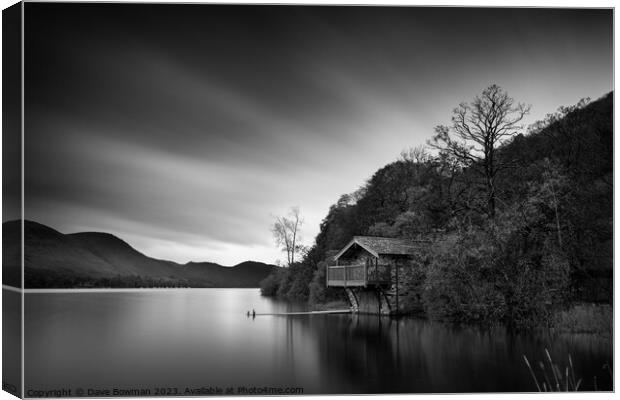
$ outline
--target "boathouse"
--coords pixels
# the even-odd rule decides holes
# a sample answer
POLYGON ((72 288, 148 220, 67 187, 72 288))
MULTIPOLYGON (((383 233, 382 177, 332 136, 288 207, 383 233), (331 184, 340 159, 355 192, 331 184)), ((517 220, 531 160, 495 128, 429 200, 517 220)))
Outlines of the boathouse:
POLYGON ((420 253, 422 247, 426 242, 392 238, 365 236, 356 236, 333 257, 327 268, 326 281, 327 287, 342 287, 345 291, 354 312, 390 315, 398 314, 402 311, 399 298, 403 295, 400 280, 403 273, 407 273, 414 267, 414 260, 420 253))

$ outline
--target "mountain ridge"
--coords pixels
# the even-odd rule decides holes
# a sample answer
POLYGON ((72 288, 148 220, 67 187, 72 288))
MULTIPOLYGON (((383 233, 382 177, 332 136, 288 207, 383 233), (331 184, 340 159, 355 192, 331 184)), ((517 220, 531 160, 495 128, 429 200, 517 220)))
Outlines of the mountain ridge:
MULTIPOLYGON (((50 227, 34 221, 24 220, 24 263, 25 288, 90 287, 166 287, 170 286, 183 287, 258 287, 261 280, 277 267, 272 265, 254 261, 245 261, 233 266, 225 266, 210 262, 190 262, 182 264, 171 261, 152 258, 142 253, 120 238, 112 234, 104 232, 83 232, 64 234, 50 227)), ((21 220, 3 222, 3 283, 19 287, 21 279, 20 257, 21 220)))

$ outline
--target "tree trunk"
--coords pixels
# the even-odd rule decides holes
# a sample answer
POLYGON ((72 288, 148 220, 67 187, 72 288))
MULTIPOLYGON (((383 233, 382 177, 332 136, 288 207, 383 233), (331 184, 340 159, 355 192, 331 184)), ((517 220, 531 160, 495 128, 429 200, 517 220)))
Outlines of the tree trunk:
POLYGON ((487 205, 488 213, 490 218, 493 219, 495 218, 495 207, 496 209, 495 198, 496 196, 492 177, 487 177, 487 192, 488 196, 487 201, 487 205))

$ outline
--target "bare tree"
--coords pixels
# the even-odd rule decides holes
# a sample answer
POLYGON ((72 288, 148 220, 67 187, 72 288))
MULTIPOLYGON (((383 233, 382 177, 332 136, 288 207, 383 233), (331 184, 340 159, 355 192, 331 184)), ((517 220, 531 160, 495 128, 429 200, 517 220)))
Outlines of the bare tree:
POLYGON ((275 221, 271 229, 275 239, 277 246, 281 246, 282 251, 285 251, 287 255, 287 262, 288 266, 292 265, 295 260, 295 255, 303 251, 304 247, 299 243, 300 239, 299 231, 303 221, 300 211, 298 207, 292 207, 287 217, 283 216, 278 216, 275 221))
POLYGON ((401 151, 400 156, 400 160, 407 162, 410 162, 419 164, 423 164, 428 162, 432 160, 432 156, 427 150, 427 149, 424 145, 420 145, 415 147, 410 147, 401 151))
POLYGON ((498 172, 509 165, 498 158, 497 149, 505 140, 523 131, 522 119, 529 113, 531 106, 521 103, 515 104, 513 99, 498 85, 493 84, 487 88, 470 103, 462 103, 453 110, 452 122, 451 126, 440 125, 435 128, 435 134, 429 145, 454 156, 461 162, 463 166, 471 167, 480 172, 484 179, 484 184, 486 191, 487 212, 492 219, 495 214, 496 193, 495 186, 495 180, 498 172))

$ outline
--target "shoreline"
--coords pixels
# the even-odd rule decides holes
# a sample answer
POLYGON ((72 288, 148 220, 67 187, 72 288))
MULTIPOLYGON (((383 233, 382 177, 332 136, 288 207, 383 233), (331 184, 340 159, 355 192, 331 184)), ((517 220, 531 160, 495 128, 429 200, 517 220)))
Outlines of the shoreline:
POLYGON ((220 287, 198 288, 180 288, 176 287, 164 288, 28 288, 22 289, 7 285, 2 285, 3 289, 19 293, 29 294, 60 293, 95 293, 118 292, 133 292, 156 291, 162 292, 167 291, 194 290, 220 290, 224 289, 247 290, 258 290, 258 287, 220 287))

